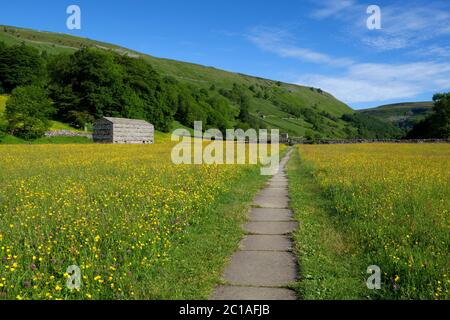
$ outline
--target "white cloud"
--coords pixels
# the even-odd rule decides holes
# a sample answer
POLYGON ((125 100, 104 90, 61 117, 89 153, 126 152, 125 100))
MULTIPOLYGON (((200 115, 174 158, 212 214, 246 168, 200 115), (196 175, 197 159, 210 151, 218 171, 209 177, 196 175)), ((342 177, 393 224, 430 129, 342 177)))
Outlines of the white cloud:
POLYGON ((308 62, 326 64, 336 66, 346 66, 353 63, 352 59, 342 58, 335 58, 323 53, 303 47, 296 46, 293 42, 293 36, 286 30, 276 28, 258 27, 252 30, 247 36, 248 39, 262 50, 276 54, 281 57, 286 58, 293 58, 308 62))
POLYGON ((399 5, 381 7, 382 29, 378 32, 365 31, 362 40, 364 43, 382 51, 412 47, 436 38, 450 35, 450 16, 449 7, 445 8, 437 5, 428 4, 419 6, 399 5))
POLYGON ((442 37, 450 36, 450 1, 444 1, 435 2, 425 1, 397 1, 389 5, 380 5, 381 10, 382 30, 367 30, 366 21, 369 16, 365 11, 370 3, 362 3, 355 0, 322 0, 315 5, 319 7, 311 12, 312 17, 320 20, 324 18, 332 17, 343 22, 342 27, 340 31, 345 33, 347 38, 358 39, 364 44, 379 51, 387 51, 422 46, 425 42, 442 37))
POLYGON ((443 57, 443 58, 450 57, 450 45, 448 46, 443 46, 433 45, 427 47, 421 48, 413 52, 414 54, 422 56, 443 57))
POLYGON ((347 10, 356 4, 354 0, 326 0, 324 1, 316 1, 316 4, 320 7, 312 12, 312 16, 316 18, 321 19, 329 17, 338 15, 347 10))
POLYGON ((370 37, 366 37, 362 38, 362 42, 367 45, 371 47, 375 48, 381 51, 387 51, 405 48, 409 46, 409 42, 408 39, 397 37, 378 36, 370 37))
POLYGON ((381 101, 393 99, 402 99, 413 98, 423 93, 450 89, 450 63, 423 62, 394 65, 392 64, 379 64, 365 63, 352 65, 344 75, 340 76, 306 75, 299 78, 297 82, 300 84, 318 87, 333 94, 339 99, 347 103, 357 103, 381 101))

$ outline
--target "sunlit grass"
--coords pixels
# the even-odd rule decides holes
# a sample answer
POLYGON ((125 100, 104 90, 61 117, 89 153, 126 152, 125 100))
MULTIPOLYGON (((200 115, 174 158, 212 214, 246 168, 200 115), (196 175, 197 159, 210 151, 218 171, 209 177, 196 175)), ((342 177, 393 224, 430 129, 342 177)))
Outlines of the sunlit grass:
MULTIPOLYGON (((324 224, 314 226, 315 216, 308 216, 303 210, 306 206, 317 208, 312 200, 302 199, 302 193, 293 194, 293 204, 300 218, 312 222, 312 229, 303 228, 296 237, 301 244, 300 255, 305 255, 310 262, 303 272, 315 274, 318 287, 332 277, 350 277, 357 280, 361 287, 355 288, 354 297, 391 298, 449 299, 448 251, 450 240, 448 235, 450 206, 450 149, 447 144, 404 145, 372 144, 367 145, 311 146, 298 147, 303 164, 291 172, 293 177, 308 179, 305 172, 311 172, 318 189, 316 195, 330 202, 320 209, 324 224), (340 273, 338 268, 320 274, 319 266, 314 263, 314 255, 305 248, 305 240, 310 232, 317 232, 318 236, 308 240, 319 256, 323 253, 327 258, 325 265, 351 265, 340 273), (366 269, 370 265, 379 265, 383 274, 383 288, 379 291, 367 290, 361 291, 367 278, 366 269), (334 247, 322 240, 327 227, 335 236, 334 247)), ((339 288, 322 288, 329 298, 339 292, 339 288)), ((314 289, 310 287, 307 296, 314 289)), ((301 184, 300 180, 291 183, 301 184)), ((322 271, 327 269, 322 265, 322 271)))

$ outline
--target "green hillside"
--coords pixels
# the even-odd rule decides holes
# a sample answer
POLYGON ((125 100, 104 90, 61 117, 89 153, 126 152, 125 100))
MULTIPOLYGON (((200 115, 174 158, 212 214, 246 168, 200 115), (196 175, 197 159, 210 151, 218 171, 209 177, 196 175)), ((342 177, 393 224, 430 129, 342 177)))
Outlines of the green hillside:
POLYGON ((400 103, 380 106, 375 108, 362 110, 358 112, 365 114, 370 115, 379 119, 390 123, 406 131, 408 131, 418 122, 422 120, 427 116, 432 113, 433 102, 407 102, 403 103, 400 103))
POLYGON ((325 137, 346 137, 345 127, 347 123, 339 118, 345 113, 354 113, 352 109, 329 94, 318 89, 288 84, 220 70, 195 64, 165 59, 157 58, 113 45, 93 40, 66 35, 5 26, 0 26, 0 40, 8 45, 24 43, 51 54, 55 54, 63 52, 73 52, 83 47, 95 47, 101 49, 107 49, 122 54, 126 54, 133 57, 141 57, 150 63, 154 69, 163 75, 172 77, 183 83, 187 83, 193 86, 210 90, 231 90, 235 84, 244 87, 251 98, 250 105, 250 116, 260 119, 267 128, 276 128, 295 136, 303 136, 307 132, 325 137), (319 116, 314 120, 304 112, 309 109, 319 116))

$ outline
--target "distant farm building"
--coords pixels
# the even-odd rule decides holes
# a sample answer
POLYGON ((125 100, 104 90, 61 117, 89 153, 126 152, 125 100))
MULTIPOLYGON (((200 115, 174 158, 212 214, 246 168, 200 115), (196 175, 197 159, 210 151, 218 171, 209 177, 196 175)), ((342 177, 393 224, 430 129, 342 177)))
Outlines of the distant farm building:
POLYGON ((138 120, 119 118, 103 117, 95 122, 93 130, 93 138, 94 142, 101 143, 126 144, 150 144, 154 143, 154 126, 151 124, 143 120, 138 120))
POLYGON ((280 135, 280 141, 278 142, 284 143, 288 143, 289 141, 289 134, 287 133, 283 133, 281 134, 280 135))

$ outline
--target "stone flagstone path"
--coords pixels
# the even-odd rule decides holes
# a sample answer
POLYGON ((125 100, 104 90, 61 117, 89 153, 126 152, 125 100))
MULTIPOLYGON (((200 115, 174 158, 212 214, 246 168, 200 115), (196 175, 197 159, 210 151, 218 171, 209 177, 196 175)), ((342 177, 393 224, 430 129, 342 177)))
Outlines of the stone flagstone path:
POLYGON ((212 300, 296 300, 295 292, 285 288, 297 279, 297 265, 296 258, 292 251, 292 242, 290 235, 297 227, 297 223, 293 220, 292 213, 288 208, 289 201, 288 194, 288 180, 284 169, 292 151, 290 150, 280 163, 280 171, 269 180, 268 186, 261 191, 254 199, 253 206, 249 214, 249 220, 244 227, 247 234, 241 241, 239 250, 231 257, 231 261, 224 271, 223 278, 225 284, 217 287, 212 296, 212 300))

